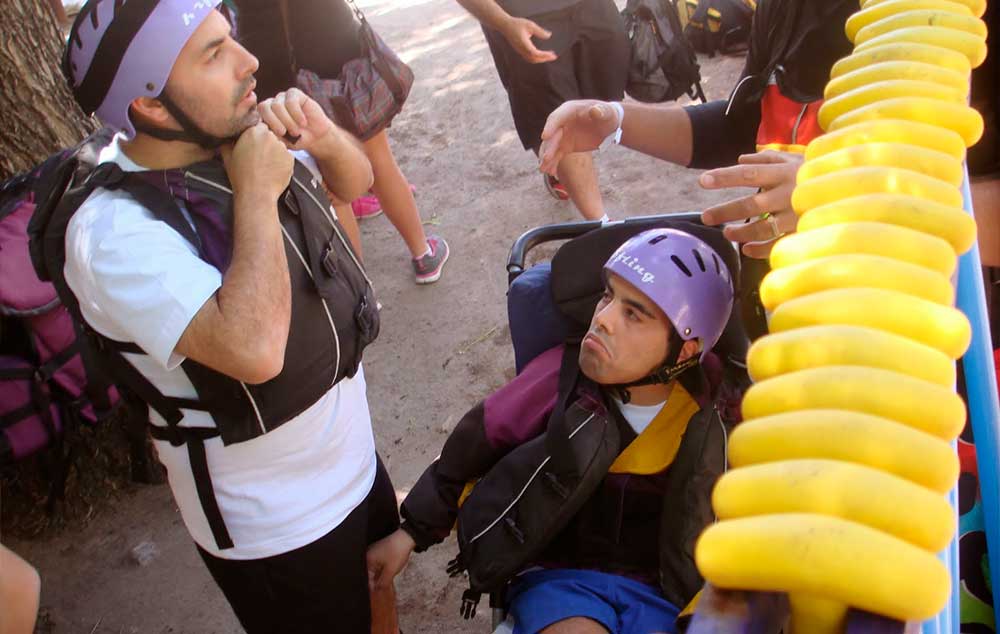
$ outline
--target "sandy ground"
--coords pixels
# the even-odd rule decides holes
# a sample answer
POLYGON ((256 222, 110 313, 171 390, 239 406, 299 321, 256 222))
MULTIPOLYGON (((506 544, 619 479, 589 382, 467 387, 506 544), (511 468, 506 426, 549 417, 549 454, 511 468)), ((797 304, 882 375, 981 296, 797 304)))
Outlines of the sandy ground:
MULTIPOLYGON (((383 216, 363 223, 365 258, 383 304, 382 335, 364 359, 377 442, 399 493, 404 494, 438 451, 448 432, 467 408, 513 375, 513 359, 505 317, 505 261, 512 240, 532 226, 577 219, 574 209, 547 196, 532 156, 520 148, 502 89, 478 24, 451 0, 370 0, 360 3, 380 34, 414 69, 418 77, 409 102, 389 133, 399 162, 418 191, 418 202, 428 230, 446 236, 454 250, 441 282, 428 288, 414 286, 403 243, 383 216)), ((72 526, 51 538, 8 543, 38 567, 43 578, 44 632, 96 634, 141 633, 234 633, 242 631, 196 554, 167 488, 134 486, 84 526, 72 526), (135 545, 153 541, 159 554, 145 566, 136 565, 128 553, 135 545)), ((603 194, 612 217, 698 209, 727 195, 700 191, 695 174, 616 147, 598 156, 603 194)), ((488 632, 488 611, 483 603, 474 622, 463 622, 458 613, 464 580, 447 578, 443 568, 457 549, 453 541, 415 558, 398 580, 402 626, 406 632, 488 632)), ((743 63, 738 58, 702 59, 703 84, 709 98, 725 98, 743 63)))

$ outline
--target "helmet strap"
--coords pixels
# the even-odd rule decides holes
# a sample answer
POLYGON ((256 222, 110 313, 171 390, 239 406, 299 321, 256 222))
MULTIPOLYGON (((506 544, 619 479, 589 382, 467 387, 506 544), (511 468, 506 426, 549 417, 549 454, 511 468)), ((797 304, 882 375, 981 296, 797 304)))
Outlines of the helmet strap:
POLYGON ((182 130, 174 130, 159 128, 142 123, 133 122, 134 127, 139 131, 158 139, 166 141, 179 141, 195 143, 207 150, 214 150, 224 144, 234 142, 239 136, 221 137, 213 136, 202 129, 164 91, 157 98, 171 115, 181 126, 182 130))
POLYGON ((612 385, 607 387, 618 392, 620 399, 623 403, 630 403, 631 396, 628 388, 658 384, 668 384, 672 382, 689 369, 696 366, 700 363, 699 355, 694 355, 684 361, 677 363, 684 341, 676 331, 672 331, 670 338, 670 350, 664 362, 656 369, 645 377, 629 383, 612 385))

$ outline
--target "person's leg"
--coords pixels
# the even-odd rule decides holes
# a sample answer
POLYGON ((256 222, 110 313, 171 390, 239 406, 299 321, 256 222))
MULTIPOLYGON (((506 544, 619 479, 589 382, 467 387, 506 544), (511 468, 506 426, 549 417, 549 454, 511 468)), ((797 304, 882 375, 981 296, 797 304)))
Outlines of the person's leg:
POLYGON ((540 632, 562 634, 581 632, 588 634, 615 634, 619 631, 617 613, 610 603, 611 593, 605 575, 584 570, 564 569, 534 570, 521 575, 514 580, 508 589, 508 609, 514 624, 514 634, 536 634, 540 632))
POLYGON ((244 630, 249 634, 277 634, 281 631, 280 624, 275 620, 278 615, 271 602, 273 597, 268 586, 264 565, 259 561, 234 561, 217 558, 198 546, 198 552, 216 583, 225 597, 244 630))
POLYGON ((608 634, 608 630, 597 622, 585 617, 573 617, 555 623, 543 629, 540 634, 608 634))
MULTIPOLYGON (((400 524, 397 501, 394 488, 380 457, 378 457, 376 478, 369 496, 369 505, 367 539, 369 545, 387 536, 396 530, 400 524)), ((371 591, 370 598, 372 621, 371 634, 398 634, 398 616, 395 586, 391 584, 387 588, 371 591)))
POLYGON ((329 632, 368 633, 371 627, 371 619, 365 555, 367 544, 368 501, 367 497, 336 528, 314 542, 287 553, 262 559, 245 561, 219 559, 199 548, 199 552, 247 634, 283 634, 290 631, 299 634, 325 634, 329 632))
POLYGON ((0 612, 3 616, 3 622, 0 622, 0 632, 19 634, 33 631, 38 613, 40 594, 40 578, 38 572, 29 564, 15 553, 0 544, 0 612))
POLYGON ((557 169, 559 179, 564 185, 572 201, 586 220, 597 220, 602 218, 605 214, 603 202, 599 187, 596 169, 590 151, 570 154, 563 158, 557 169))
POLYGON ((359 258, 363 260, 362 244, 360 230, 357 219, 354 214, 350 205, 335 206, 338 220, 344 229, 351 244, 354 248, 359 258))
MULTIPOLYGON (((630 44, 614 3, 610 0, 586 0, 575 7, 573 21, 578 36, 571 53, 577 95, 573 98, 596 99, 607 101, 619 101, 623 99, 626 76, 620 69, 627 67, 630 56, 630 44)), ((558 168, 558 175, 574 203, 585 218, 592 220, 601 218, 605 213, 592 153, 577 153, 568 156, 562 160, 558 168)))
MULTIPOLYGON (((487 38, 499 71, 507 92, 516 129, 523 146, 537 154, 541 141, 541 133, 548 115, 565 101, 580 98, 581 93, 577 78, 578 64, 574 51, 578 45, 578 34, 574 16, 576 9, 569 8, 534 18, 540 25, 553 33, 553 38, 540 44, 545 48, 553 50, 560 56, 555 61, 538 64, 532 64, 520 58, 500 36, 487 31, 487 38)), ((565 158, 558 167, 559 179, 583 217, 590 220, 600 219, 605 213, 591 153, 578 153, 565 158)))
POLYGON ((403 239, 412 257, 417 258, 425 254, 428 249, 427 237, 424 231, 413 194, 406 179, 395 160, 388 142, 386 130, 383 130, 362 144, 372 166, 374 175, 373 190, 381 203, 384 212, 403 239))

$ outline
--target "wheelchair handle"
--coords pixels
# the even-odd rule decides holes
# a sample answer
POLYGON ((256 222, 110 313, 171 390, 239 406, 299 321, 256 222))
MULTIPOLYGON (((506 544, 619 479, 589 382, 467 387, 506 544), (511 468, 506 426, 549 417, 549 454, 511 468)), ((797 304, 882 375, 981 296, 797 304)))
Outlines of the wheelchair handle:
POLYGON ((660 214, 634 217, 623 220, 604 223, 600 221, 583 221, 545 225, 528 230, 515 240, 511 248, 507 263, 508 283, 513 282, 524 270, 525 259, 530 250, 543 243, 562 240, 569 240, 583 235, 603 226, 610 226, 620 224, 631 224, 646 223, 652 220, 671 219, 701 224, 700 212, 679 212, 667 214, 660 214))

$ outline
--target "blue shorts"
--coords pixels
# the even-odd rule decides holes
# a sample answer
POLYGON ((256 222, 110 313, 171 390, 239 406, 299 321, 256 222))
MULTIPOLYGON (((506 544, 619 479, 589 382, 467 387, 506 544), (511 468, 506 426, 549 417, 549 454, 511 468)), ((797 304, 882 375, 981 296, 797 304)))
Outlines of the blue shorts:
POLYGON ((509 591, 509 611, 515 622, 514 634, 534 634, 559 621, 573 617, 586 617, 600 623, 612 634, 676 634, 675 622, 680 610, 665 599, 658 588, 619 575, 589 570, 566 569, 528 571, 513 582, 509 591))

